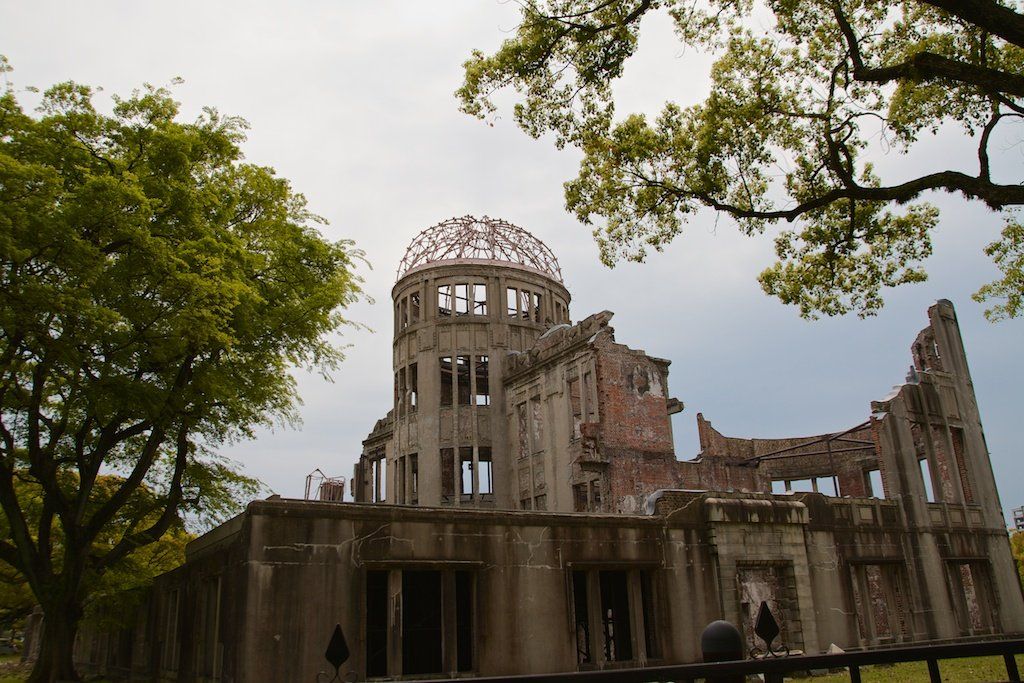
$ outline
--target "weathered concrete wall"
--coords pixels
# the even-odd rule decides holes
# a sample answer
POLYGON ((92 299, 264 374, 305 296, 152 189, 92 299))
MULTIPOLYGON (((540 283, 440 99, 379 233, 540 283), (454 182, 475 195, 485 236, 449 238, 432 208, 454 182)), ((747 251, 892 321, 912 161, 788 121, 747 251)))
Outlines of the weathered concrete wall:
MULTIPOLYGON (((788 495, 663 491, 654 499, 652 515, 573 514, 284 501, 256 502, 230 525, 190 544, 188 565, 159 579, 136 636, 133 670, 139 680, 307 681, 327 667, 322 655, 335 624, 342 625, 352 656, 344 669, 358 676, 407 674, 410 653, 437 647, 438 674, 503 675, 681 663, 699 660, 700 633, 708 622, 722 617, 742 626, 752 646, 751 624, 763 599, 777 615, 788 647, 819 654, 833 642, 844 648, 1020 632, 1021 602, 1000 594, 992 557, 999 530, 986 528, 978 506, 944 506, 942 521, 925 533, 910 529, 898 501, 829 498, 815 493, 788 495), (404 620, 424 600, 435 606, 436 642, 424 631, 409 631, 404 620), (607 657, 601 614, 608 608, 618 615, 618 659, 607 657), (439 591, 426 595, 405 594, 404 577, 425 572, 437 577, 439 591), (209 603, 212 585, 220 586, 215 613, 209 603), (384 577, 386 591, 369 585, 372 577, 384 577), (588 662, 578 656, 581 638, 590 654, 588 662), (459 603, 459 579, 471 597, 459 603), (380 657, 371 665, 372 643, 379 643, 380 657), (618 587, 620 603, 607 596, 618 587)), ((109 639, 93 647, 101 652, 117 640, 109 639)))
POLYGON ((872 421, 886 497, 898 501, 912 535, 914 577, 932 598, 937 629, 946 637, 994 629, 1015 631, 1024 628, 1021 590, 1004 529, 1002 510, 985 440, 963 344, 952 303, 943 299, 929 309, 930 325, 919 334, 912 347, 914 366, 906 384, 899 386, 888 398, 872 403, 872 421), (942 529, 949 527, 982 527, 986 533, 951 535, 942 529), (989 613, 992 601, 1011 608, 1000 610, 997 624, 978 616, 989 613))
MULTIPOLYGON (((234 648, 237 680, 311 681, 324 666, 323 652, 335 623, 341 623, 353 656, 346 668, 365 677, 367 571, 414 569, 467 570, 475 577, 474 672, 497 674, 576 668, 570 602, 566 600, 566 571, 590 567, 661 567, 664 555, 664 530, 658 520, 647 518, 588 517, 363 506, 286 503, 255 503, 246 515, 249 541, 245 583, 251 587, 244 607, 245 620, 234 648)), ((401 672, 403 643, 393 631, 388 646, 388 675, 401 672)), ((390 608, 401 618, 400 590, 390 608)))
MULTIPOLYGON (((576 572, 596 575, 603 571, 648 574, 656 595, 646 622, 636 582, 630 582, 630 621, 634 656, 621 664, 641 665, 698 659, 701 624, 719 616, 714 569, 696 519, 678 519, 670 526, 661 518, 422 509, 283 501, 254 503, 237 522, 236 532, 217 539, 201 538, 186 567, 161 577, 152 595, 149 620, 140 637, 147 647, 137 651, 135 673, 137 680, 204 680, 199 641, 203 632, 200 585, 211 576, 231 577, 228 583, 244 591, 222 594, 217 649, 222 658, 218 672, 220 681, 306 681, 327 667, 322 654, 336 622, 342 626, 353 656, 343 670, 366 677, 368 572, 413 570, 468 571, 474 576, 472 672, 483 675, 575 670, 578 665, 571 576, 576 572), (648 657, 648 624, 657 657, 648 657), (179 607, 173 619, 167 608, 172 595, 179 607)), ((402 673, 402 593, 392 583, 388 611, 393 624, 388 637, 388 676, 402 673)), ((599 615, 591 613, 593 667, 615 666, 603 660, 599 615)))
POLYGON ((379 501, 366 476, 372 461, 383 457, 386 468, 384 499, 388 503, 513 508, 512 466, 507 448, 502 359, 509 353, 529 349, 548 326, 568 321, 570 294, 561 283, 539 272, 512 264, 468 260, 439 262, 414 269, 401 278, 391 290, 396 312, 393 346, 394 399, 386 448, 381 450, 378 429, 366 441, 356 474, 360 485, 352 487, 357 501, 379 501), (460 449, 465 449, 472 466, 463 483, 460 449), (481 479, 485 476, 488 451, 491 459, 490 483, 481 479), (463 391, 461 368, 469 370, 463 391), (515 292, 514 311, 509 308, 510 292, 515 292), (485 358, 487 366, 477 374, 485 358))

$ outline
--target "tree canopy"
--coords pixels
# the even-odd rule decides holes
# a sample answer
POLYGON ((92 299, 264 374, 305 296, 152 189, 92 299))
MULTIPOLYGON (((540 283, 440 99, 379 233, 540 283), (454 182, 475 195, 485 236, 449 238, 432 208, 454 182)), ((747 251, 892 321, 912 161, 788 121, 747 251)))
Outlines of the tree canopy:
MULTIPOLYGON (((796 224, 780 231, 774 242, 779 261, 759 274, 762 288, 808 317, 847 313, 872 314, 883 304, 882 289, 925 279, 922 261, 932 252, 931 232, 938 222, 938 210, 919 199, 931 189, 954 193, 1002 211, 1024 204, 1023 176, 1003 177, 993 171, 993 134, 1024 115, 1024 17, 1016 2, 931 0, 892 2, 858 0, 553 0, 521 0, 521 24, 491 56, 476 50, 465 64, 465 83, 457 93, 464 112, 483 118, 495 113, 494 93, 508 87, 520 93, 513 112, 518 126, 534 137, 553 132, 557 146, 572 145, 584 152, 578 177, 566 183, 566 206, 584 223, 600 222, 594 232, 606 265, 622 259, 643 260, 648 249, 660 249, 682 231, 686 219, 704 206, 732 216, 746 234, 757 234, 779 221, 796 224), (653 121, 640 114, 615 115, 614 86, 637 47, 643 18, 658 10, 669 13, 682 44, 716 54, 708 97, 688 108, 669 101, 653 121), (879 145, 904 152, 943 126, 956 127, 976 144, 976 159, 955 160, 910 179, 882 179, 870 162, 879 145)), ((986 315, 994 319, 1024 314, 1024 229, 1010 212, 1001 238, 986 248, 1003 275, 974 296, 992 304, 986 315)))
MULTIPOLYGON (((140 547, 91 581, 83 607, 83 618, 94 623, 122 626, 130 626, 147 588, 155 577, 181 565, 185 559, 185 544, 196 536, 181 523, 176 523, 157 541, 140 547)), ((24 621, 38 603, 24 575, 4 563, 0 563, 0 629, 12 627, 24 621)), ((153 493, 145 486, 140 486, 129 504, 123 507, 97 538, 95 542, 96 549, 108 549, 122 537, 128 527, 153 524, 160 508, 153 499, 153 493)), ((25 472, 19 472, 15 479, 15 488, 20 506, 34 536, 38 538, 38 530, 33 527, 40 519, 44 496, 41 486, 25 472)), ((115 475, 102 474, 97 477, 91 497, 92 506, 104 503, 123 483, 123 479, 115 475)), ((245 491, 257 491, 256 481, 235 474, 231 479, 239 484, 230 491, 236 498, 214 502, 217 507, 230 508, 245 491)), ((58 564, 63 561, 63 540, 58 526, 52 538, 52 560, 58 564)), ((64 470, 61 474, 63 487, 74 489, 74 472, 64 470)), ((0 515, 0 537, 9 538, 10 530, 5 516, 0 515)), ((207 524, 193 521, 192 527, 204 531, 207 524)))
POLYGON ((8 535, 0 541, 0 560, 21 574, 45 612, 42 650, 32 680, 72 679, 71 646, 84 603, 104 575, 122 570, 136 551, 179 527, 184 513, 219 519, 234 510, 236 493, 251 491, 252 481, 240 476, 212 450, 226 440, 250 436, 255 425, 295 418, 296 387, 289 370, 296 366, 329 372, 342 357, 328 336, 345 322, 338 311, 360 295, 352 243, 325 241, 316 228, 323 221, 308 210, 305 199, 269 168, 243 162, 244 120, 207 109, 192 122, 179 121, 179 106, 166 89, 148 86, 126 97, 114 96, 111 114, 96 109, 92 88, 65 82, 46 90, 35 113, 25 113, 11 86, 0 97, 0 501, 8 535))

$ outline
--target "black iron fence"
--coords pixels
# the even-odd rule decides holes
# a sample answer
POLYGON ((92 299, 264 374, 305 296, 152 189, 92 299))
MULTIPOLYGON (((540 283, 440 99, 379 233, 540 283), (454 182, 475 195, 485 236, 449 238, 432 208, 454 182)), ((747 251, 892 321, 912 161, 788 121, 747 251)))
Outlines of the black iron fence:
MULTIPOLYGON (((640 668, 548 674, 484 677, 472 679, 476 683, 654 683, 694 681, 700 679, 723 682, 742 681, 746 675, 762 674, 767 683, 781 682, 786 674, 801 674, 814 670, 847 670, 852 683, 860 683, 860 668, 873 665, 924 661, 927 665, 932 683, 941 683, 941 661, 952 659, 983 656, 1002 656, 1005 663, 1007 681, 1021 681, 1014 655, 1024 654, 1024 638, 934 645, 920 645, 822 655, 799 655, 786 657, 640 668)), ((413 683, 450 683, 451 679, 425 679, 413 683)))

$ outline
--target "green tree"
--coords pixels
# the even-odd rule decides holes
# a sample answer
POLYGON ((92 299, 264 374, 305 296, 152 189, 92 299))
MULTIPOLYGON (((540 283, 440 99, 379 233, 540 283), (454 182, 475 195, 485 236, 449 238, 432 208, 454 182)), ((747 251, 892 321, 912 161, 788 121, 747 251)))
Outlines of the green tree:
POLYGON ((16 631, 23 627, 25 619, 33 610, 36 602, 29 589, 23 576, 11 568, 0 564, 0 634, 10 631, 16 631))
MULTIPOLYGON (((509 86, 522 95, 513 112, 519 126, 534 137, 553 132, 556 144, 576 146, 584 153, 578 178, 566 183, 566 206, 584 223, 601 220, 594 233, 606 265, 621 259, 644 260, 646 249, 660 249, 680 232, 687 217, 704 206, 731 215, 746 234, 757 234, 779 221, 796 222, 797 228, 781 230, 774 243, 779 261, 759 275, 763 289, 807 315, 875 312, 882 304, 882 289, 925 279, 921 263, 932 251, 930 235, 939 217, 932 205, 914 202, 928 190, 947 190, 1001 211, 1024 204, 1022 175, 1002 179, 993 174, 990 143, 1001 123, 1024 116, 1024 18, 1016 1, 960 0, 881 2, 862 0, 585 0, 521 0, 521 21, 515 34, 490 56, 476 50, 465 64, 465 83, 457 93, 463 111, 482 118, 494 113, 493 93, 509 86), (702 103, 685 108, 669 101, 653 122, 638 114, 616 117, 613 87, 637 47, 642 19, 657 10, 668 12, 686 48, 715 52, 710 94, 702 103), (977 157, 906 180, 883 182, 868 160, 880 144, 903 152, 941 126, 958 127, 977 144, 977 157), (975 171, 958 170, 973 163, 975 171)), ((993 303, 987 314, 992 320, 1022 314, 1024 230, 1011 214, 1005 232, 987 248, 1003 275, 974 296, 993 303)))
POLYGON ((216 517, 229 511, 232 487, 246 484, 211 451, 226 440, 251 436, 255 425, 295 418, 296 391, 291 366, 331 370, 342 356, 327 336, 345 322, 338 310, 360 295, 350 242, 326 242, 314 227, 323 221, 307 210, 305 200, 271 169, 242 162, 245 121, 206 109, 194 122, 178 122, 179 106, 165 89, 148 86, 126 98, 114 97, 112 114, 97 112, 90 87, 65 82, 46 91, 35 114, 24 112, 10 86, 0 98, 0 502, 9 536, 0 542, 0 559, 22 574, 45 615, 41 651, 31 681, 76 680, 71 648, 86 602, 105 574, 119 571, 137 550, 158 540, 188 512, 216 517), (15 482, 23 473, 38 490, 38 505, 22 505, 15 482))
MULTIPOLYGON (((185 560, 184 547, 194 537, 180 521, 173 524, 157 542, 139 547, 96 577, 91 585, 84 605, 83 620, 115 626, 129 626, 148 588, 155 577, 181 565, 185 560)), ((161 506, 149 488, 143 485, 134 492, 131 500, 102 531, 95 543, 97 549, 109 550, 124 534, 128 526, 153 525, 161 506)), ((32 612, 37 602, 24 575, 0 560, 0 630, 14 627, 32 612)), ((44 497, 42 485, 24 470, 15 474, 14 487, 22 510, 35 540, 39 531, 32 526, 39 520, 44 497)), ((260 491, 260 483, 250 478, 235 474, 226 479, 232 497, 231 501, 217 501, 215 507, 241 507, 235 502, 260 491)), ((95 508, 108 500, 124 484, 123 477, 101 473, 97 478, 88 504, 95 508)), ((63 540, 57 527, 52 539, 52 557, 55 562, 62 562, 63 540)), ((61 471, 62 487, 70 491, 77 488, 73 471, 61 471)), ((11 537, 6 516, 0 516, 0 538, 11 537)), ((202 522, 196 519, 189 520, 195 529, 204 530, 212 520, 208 518, 202 522)), ((198 504, 198 500, 183 502, 181 508, 184 512, 198 504)))
POLYGON ((1017 531, 1010 535, 1010 542, 1011 550, 1022 586, 1024 588, 1024 532, 1017 531))

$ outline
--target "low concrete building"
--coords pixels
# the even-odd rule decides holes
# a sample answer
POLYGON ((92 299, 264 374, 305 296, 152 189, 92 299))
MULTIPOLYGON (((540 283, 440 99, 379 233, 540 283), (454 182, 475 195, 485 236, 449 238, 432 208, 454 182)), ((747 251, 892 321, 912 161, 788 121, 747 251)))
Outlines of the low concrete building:
POLYGON ((209 681, 311 681, 327 666, 323 654, 335 626, 340 624, 352 655, 342 669, 357 680, 557 672, 699 661, 699 633, 712 620, 724 618, 740 626, 750 648, 758 607, 766 602, 780 624, 785 645, 809 653, 901 643, 999 636, 1024 633, 1024 599, 1013 561, 955 312, 948 300, 935 303, 911 349, 913 365, 905 381, 840 432, 781 440, 725 437, 698 413, 701 452, 690 461, 675 458, 670 415, 683 407, 668 391, 668 362, 616 342, 609 311, 572 323, 556 259, 538 241, 508 223, 467 219, 445 222, 421 234, 406 256, 395 287, 394 406, 369 434, 352 482, 357 503, 270 499, 251 503, 243 514, 188 545, 186 565, 160 578, 133 631, 121 638, 84 631, 80 642, 83 659, 148 680, 209 681))

